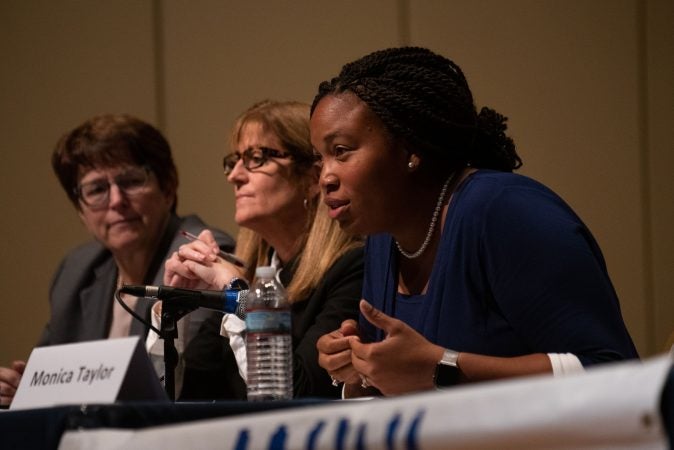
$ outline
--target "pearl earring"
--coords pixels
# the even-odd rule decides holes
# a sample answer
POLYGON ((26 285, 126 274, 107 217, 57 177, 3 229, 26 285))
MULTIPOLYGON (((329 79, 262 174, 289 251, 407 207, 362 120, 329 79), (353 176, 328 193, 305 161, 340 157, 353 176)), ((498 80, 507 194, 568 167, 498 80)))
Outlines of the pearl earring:
POLYGON ((416 166, 415 165, 413 161, 409 161, 408 164, 408 168, 412 169, 416 166))

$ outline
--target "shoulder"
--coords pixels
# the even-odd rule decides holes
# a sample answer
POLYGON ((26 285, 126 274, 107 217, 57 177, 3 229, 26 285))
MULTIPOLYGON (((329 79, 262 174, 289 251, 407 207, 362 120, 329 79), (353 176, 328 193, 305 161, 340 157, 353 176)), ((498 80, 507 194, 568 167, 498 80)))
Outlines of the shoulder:
POLYGON ((326 272, 324 278, 324 284, 328 285, 338 283, 348 282, 354 279, 362 279, 364 268, 364 250, 362 246, 360 246, 349 250, 336 259, 326 272))
POLYGON ((60 264, 60 271, 69 270, 73 270, 81 272, 83 268, 93 266, 102 261, 107 259, 111 256, 110 252, 97 241, 91 241, 74 248, 65 255, 60 264))
POLYGON ((558 252, 576 246, 584 246, 588 241, 594 246, 594 239, 582 220, 562 198, 544 184, 523 175, 490 171, 478 171, 473 179, 469 179, 459 196, 454 212, 456 216, 455 223, 455 237, 460 235, 464 240, 468 239, 479 243, 480 248, 492 251, 498 249, 508 256, 528 254, 537 250, 543 254, 558 252))
POLYGON ((467 178, 457 191, 460 196, 473 200, 488 200, 498 196, 518 195, 524 192, 530 192, 537 193, 544 196, 559 197, 553 191, 540 182, 524 175, 507 172, 502 172, 490 170, 479 170, 467 178))
POLYGON ((79 246, 70 251, 62 260, 53 276, 50 289, 50 295, 53 300, 64 297, 69 297, 73 292, 77 291, 83 286, 102 273, 110 270, 114 265, 111 253, 99 243, 95 241, 92 241, 79 246))
POLYGON ((353 269, 354 268, 363 267, 363 262, 364 248, 362 245, 355 248, 350 249, 338 258, 335 261, 328 272, 332 270, 337 271, 343 270, 349 268, 353 269))
POLYGON ((363 246, 348 250, 335 260, 327 270, 316 288, 316 292, 324 291, 334 293, 341 292, 348 296, 352 296, 351 290, 354 296, 359 296, 362 285, 364 271, 363 246))
POLYGON ((549 188, 540 182, 524 175, 490 170, 479 170, 468 178, 456 192, 456 209, 467 216, 478 217, 488 217, 493 220, 499 217, 506 216, 512 217, 525 216, 533 214, 539 216, 548 214, 553 215, 575 215, 571 209, 561 197, 549 188))

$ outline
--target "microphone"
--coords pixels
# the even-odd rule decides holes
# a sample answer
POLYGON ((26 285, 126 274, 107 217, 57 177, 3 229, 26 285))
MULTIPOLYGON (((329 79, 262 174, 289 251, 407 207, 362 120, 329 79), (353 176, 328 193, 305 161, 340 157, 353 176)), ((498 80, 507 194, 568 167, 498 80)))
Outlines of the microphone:
POLYGON ((246 315, 245 311, 248 289, 242 290, 237 290, 227 289, 222 291, 206 290, 195 290, 171 287, 167 286, 135 285, 123 285, 118 292, 129 294, 137 297, 154 298, 159 299, 165 302, 191 307, 200 307, 234 314, 244 321, 246 315))

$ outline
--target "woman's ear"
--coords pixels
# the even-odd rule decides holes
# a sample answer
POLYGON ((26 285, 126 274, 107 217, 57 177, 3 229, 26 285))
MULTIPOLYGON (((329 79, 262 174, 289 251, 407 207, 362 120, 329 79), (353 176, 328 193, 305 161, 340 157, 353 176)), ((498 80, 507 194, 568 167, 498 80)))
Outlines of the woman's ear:
POLYGON ((175 207, 177 203, 177 192, 175 188, 173 188, 168 192, 163 193, 164 199, 164 200, 172 211, 175 207))

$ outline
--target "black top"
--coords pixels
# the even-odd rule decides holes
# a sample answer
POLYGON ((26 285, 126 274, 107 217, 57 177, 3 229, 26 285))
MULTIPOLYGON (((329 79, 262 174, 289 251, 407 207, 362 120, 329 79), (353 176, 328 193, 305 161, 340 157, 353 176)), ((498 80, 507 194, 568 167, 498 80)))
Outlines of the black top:
MULTIPOLYGON (((357 248, 346 253, 333 264, 317 287, 306 300, 293 302, 292 307, 292 340, 294 352, 294 397, 317 397, 340 398, 341 388, 333 387, 328 373, 319 366, 316 342, 321 335, 337 330, 345 319, 357 319, 363 276, 363 248, 357 248)), ((185 368, 181 400, 246 399, 246 384, 239 374, 237 364, 227 338, 220 336, 222 314, 214 313, 203 325, 184 352, 185 368)), ((292 261, 280 273, 281 282, 286 286, 290 283, 296 268, 292 261)))

